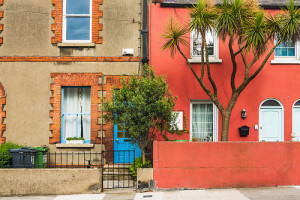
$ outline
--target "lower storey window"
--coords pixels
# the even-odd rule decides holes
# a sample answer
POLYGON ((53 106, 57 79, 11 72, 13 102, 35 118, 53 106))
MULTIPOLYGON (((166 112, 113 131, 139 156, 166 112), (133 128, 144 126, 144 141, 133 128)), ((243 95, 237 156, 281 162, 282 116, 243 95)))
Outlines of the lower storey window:
POLYGON ((204 141, 216 141, 217 139, 217 125, 216 127, 217 122, 216 117, 217 119, 217 111, 213 103, 199 102, 192 102, 191 105, 191 129, 192 131, 191 136, 193 140, 204 141))
POLYGON ((61 129, 62 134, 61 135, 61 139, 62 143, 65 143, 67 138, 74 137, 84 137, 84 143, 90 143, 91 127, 91 87, 62 87, 62 100, 61 129))

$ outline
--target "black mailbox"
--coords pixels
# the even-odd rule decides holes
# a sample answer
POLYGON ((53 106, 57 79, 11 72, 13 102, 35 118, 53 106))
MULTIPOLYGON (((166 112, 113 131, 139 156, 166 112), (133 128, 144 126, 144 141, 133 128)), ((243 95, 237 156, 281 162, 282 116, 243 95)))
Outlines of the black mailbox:
POLYGON ((241 137, 245 137, 249 135, 249 127, 247 126, 243 126, 239 127, 240 138, 241 137))

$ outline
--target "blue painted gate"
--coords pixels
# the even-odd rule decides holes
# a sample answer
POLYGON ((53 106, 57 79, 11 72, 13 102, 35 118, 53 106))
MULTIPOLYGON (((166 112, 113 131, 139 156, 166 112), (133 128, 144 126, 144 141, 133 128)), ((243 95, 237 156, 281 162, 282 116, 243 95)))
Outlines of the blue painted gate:
POLYGON ((133 144, 132 145, 131 140, 128 135, 124 129, 124 126, 121 124, 117 125, 116 123, 114 126, 114 163, 132 163, 134 160, 136 158, 140 156, 141 156, 141 151, 139 147, 135 144, 133 144))

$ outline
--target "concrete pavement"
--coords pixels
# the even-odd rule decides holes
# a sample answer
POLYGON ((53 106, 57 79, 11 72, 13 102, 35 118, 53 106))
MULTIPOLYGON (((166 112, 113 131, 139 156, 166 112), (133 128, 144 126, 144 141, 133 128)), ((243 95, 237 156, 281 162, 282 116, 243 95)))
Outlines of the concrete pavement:
POLYGON ((69 195, 47 196, 38 196, 16 197, 1 197, 0 200, 67 200, 300 200, 300 186, 285 186, 283 187, 271 187, 257 188, 225 189, 192 190, 181 190, 165 191, 149 192, 139 193, 132 189, 125 189, 107 190, 102 194, 91 194, 69 195))

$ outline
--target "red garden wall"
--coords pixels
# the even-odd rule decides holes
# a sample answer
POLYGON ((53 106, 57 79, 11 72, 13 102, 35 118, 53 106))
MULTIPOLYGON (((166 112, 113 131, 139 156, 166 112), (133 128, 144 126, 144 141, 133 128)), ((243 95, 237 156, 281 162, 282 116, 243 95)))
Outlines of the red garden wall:
POLYGON ((157 188, 219 188, 242 187, 255 187, 266 186, 289 185, 300 185, 300 142, 181 142, 160 142, 154 141, 153 160, 154 167, 153 175, 157 188))

